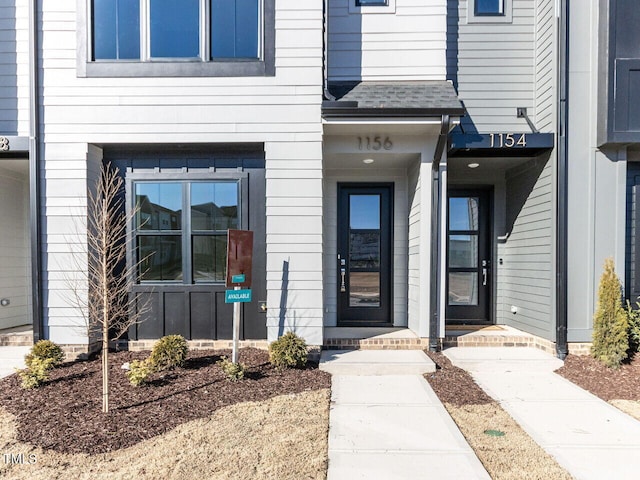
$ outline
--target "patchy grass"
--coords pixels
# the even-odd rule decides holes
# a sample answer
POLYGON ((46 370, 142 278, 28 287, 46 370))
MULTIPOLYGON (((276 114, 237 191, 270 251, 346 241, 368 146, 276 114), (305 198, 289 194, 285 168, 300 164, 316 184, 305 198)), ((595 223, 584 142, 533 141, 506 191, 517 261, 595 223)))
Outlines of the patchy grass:
POLYGON ((60 453, 53 450, 45 450, 16 440, 17 420, 5 410, 0 409, 0 454, 23 454, 25 462, 35 458, 35 464, 6 464, 0 457, 0 477, 18 480, 81 479, 200 479, 276 479, 326 479, 329 402, 329 389, 322 389, 278 396, 259 402, 240 403, 219 409, 210 416, 182 424, 170 431, 127 448, 97 455, 60 453))

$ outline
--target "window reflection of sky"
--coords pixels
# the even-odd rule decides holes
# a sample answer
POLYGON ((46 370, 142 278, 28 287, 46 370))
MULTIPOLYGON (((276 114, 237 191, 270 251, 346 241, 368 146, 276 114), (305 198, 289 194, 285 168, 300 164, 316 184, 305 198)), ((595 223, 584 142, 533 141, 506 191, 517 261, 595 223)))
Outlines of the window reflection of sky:
POLYGON ((195 58, 199 56, 200 31, 199 26, 200 21, 199 0, 151 0, 150 11, 150 22, 151 56, 158 58, 195 58))
POLYGON ((478 228, 477 218, 478 212, 478 202, 477 198, 459 197, 449 198, 449 230, 462 230, 464 231, 475 230, 478 228))
POLYGON ((213 202, 217 207, 237 206, 238 202, 238 194, 237 183, 233 182, 227 182, 225 183, 220 182, 216 183, 193 183, 191 187, 191 206, 201 205, 213 202))
POLYGON ((502 2, 505 0, 476 0, 476 13, 481 14, 498 14, 502 13, 502 2))
POLYGON ((182 187, 180 183, 138 183, 136 186, 136 196, 139 198, 145 196, 148 198, 149 202, 175 212, 181 211, 182 207, 182 187))
POLYGON ((380 229, 380 195, 350 195, 350 229, 380 229))

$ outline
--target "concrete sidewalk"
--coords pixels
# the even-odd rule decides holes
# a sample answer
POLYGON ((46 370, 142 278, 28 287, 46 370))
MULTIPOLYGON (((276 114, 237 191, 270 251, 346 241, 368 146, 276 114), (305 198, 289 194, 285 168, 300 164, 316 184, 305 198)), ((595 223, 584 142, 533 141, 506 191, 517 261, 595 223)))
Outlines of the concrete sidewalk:
POLYGON ((539 350, 529 348, 497 347, 449 348, 443 352, 455 365, 470 372, 478 384, 504 408, 536 442, 557 460, 559 464, 578 480, 624 479, 637 479, 640 475, 640 422, 554 373, 563 364, 560 360, 539 350))
POLYGON ((358 350, 354 351, 323 351, 320 368, 333 374, 329 435, 329 455, 328 480, 346 480, 365 479, 369 480, 436 479, 490 479, 488 474, 427 382, 421 374, 435 370, 433 362, 421 351, 397 350, 358 350))
POLYGON ((21 369, 25 368, 24 357, 29 352, 31 347, 23 346, 0 346, 0 378, 2 378, 15 373, 15 368, 21 369))

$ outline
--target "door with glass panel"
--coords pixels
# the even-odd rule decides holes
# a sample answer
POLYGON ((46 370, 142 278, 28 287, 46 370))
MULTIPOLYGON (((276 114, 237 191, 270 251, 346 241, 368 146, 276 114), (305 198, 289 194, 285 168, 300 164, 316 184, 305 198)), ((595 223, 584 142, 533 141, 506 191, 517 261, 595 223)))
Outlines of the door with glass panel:
POLYGON ((447 299, 446 316, 447 322, 472 323, 490 323, 491 262, 490 249, 490 224, 489 220, 490 204, 490 192, 486 190, 450 190, 448 201, 447 236, 447 299))
POLYGON ((393 186, 389 184, 338 184, 338 240, 337 273, 338 326, 363 326, 388 325, 392 324, 392 211, 393 186))

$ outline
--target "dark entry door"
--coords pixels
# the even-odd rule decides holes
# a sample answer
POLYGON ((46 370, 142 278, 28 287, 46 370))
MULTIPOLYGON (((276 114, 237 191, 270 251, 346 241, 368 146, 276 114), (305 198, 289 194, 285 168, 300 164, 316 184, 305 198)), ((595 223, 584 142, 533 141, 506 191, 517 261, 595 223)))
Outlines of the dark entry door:
POLYGON ((490 192, 486 190, 453 190, 449 192, 448 207, 447 230, 447 300, 446 317, 448 322, 457 323, 490 323, 491 264, 490 247, 490 224, 489 220, 490 204, 490 192))
POLYGON ((392 210, 393 186, 389 184, 338 184, 338 250, 337 267, 338 325, 344 326, 392 325, 392 210))

